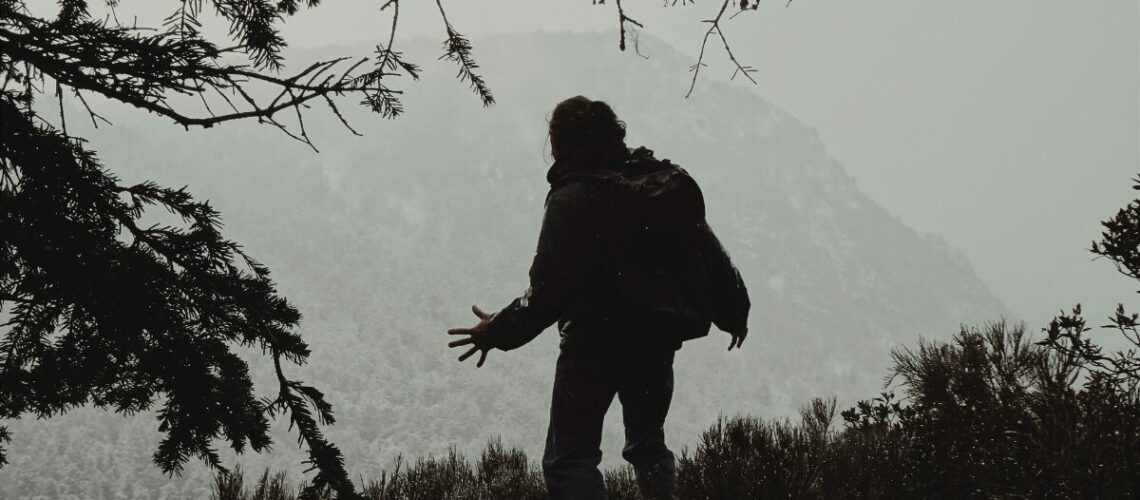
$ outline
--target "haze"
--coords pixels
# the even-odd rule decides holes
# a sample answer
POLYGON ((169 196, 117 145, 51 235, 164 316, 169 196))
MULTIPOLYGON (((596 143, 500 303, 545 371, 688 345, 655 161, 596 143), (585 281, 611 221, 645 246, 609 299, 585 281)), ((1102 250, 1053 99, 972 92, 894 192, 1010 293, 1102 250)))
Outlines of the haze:
MULTIPOLYGON (((876 0, 857 2, 772 2, 728 22, 726 32, 743 64, 757 67, 758 86, 739 82, 819 131, 827 148, 870 197, 917 230, 941 235, 964 254, 1006 307, 1036 330, 1061 309, 1081 301, 1091 317, 1104 317, 1117 302, 1135 302, 1135 293, 1107 262, 1094 262, 1086 249, 1105 219, 1129 199, 1140 156, 1140 4, 1132 0, 1081 2, 1022 0, 1009 1, 915 2, 876 0)), ((451 22, 469 37, 539 31, 593 32, 616 29, 615 6, 550 0, 530 1, 445 2, 451 22)), ((295 49, 385 42, 391 20, 375 0, 334 1, 289 20, 285 35, 295 49)), ((646 24, 643 31, 694 57, 705 29, 699 20, 714 15, 717 3, 707 2, 664 8, 657 2, 627 2, 628 14, 646 24)), ((442 39, 442 23, 432 1, 402 6, 399 36, 442 39)), ((710 44, 710 64, 701 79, 726 79, 732 72, 718 45, 710 44)), ((167 15, 167 7, 129 1, 123 8, 149 21, 167 15)), ((625 55, 632 66, 641 60, 632 51, 625 55)), ((496 75, 487 75, 493 90, 496 75)))
MULTIPOLYGON (((537 458, 541 450, 557 339, 550 331, 519 352, 494 353, 481 371, 456 363, 443 330, 469 322, 470 302, 497 309, 524 289, 545 192, 544 117, 559 99, 578 93, 609 101, 630 125, 630 145, 645 144, 690 169, 706 193, 709 218, 737 262, 754 298, 750 343, 739 352, 725 353, 726 336, 717 332, 681 350, 669 438, 676 447, 692 446, 718 415, 788 416, 812 397, 838 395, 842 408, 879 393, 893 347, 915 345, 919 337, 949 339, 958 326, 1011 317, 1035 333, 1059 310, 1081 301, 1095 326, 1119 301, 1136 310, 1136 287, 1086 250, 1105 220, 1137 195, 1129 188, 1140 164, 1140 10, 1135 0, 1088 3, 1009 1, 767 3, 730 21, 725 29, 741 62, 756 68, 758 84, 727 80, 732 71, 715 39, 693 98, 685 99, 691 65, 715 1, 662 9, 660 2, 626 2, 627 13, 645 24, 636 50, 618 53, 617 14, 612 3, 451 0, 447 17, 471 42, 499 104, 484 110, 446 62, 435 61, 444 30, 433 2, 408 3, 401 13, 399 48, 425 69, 422 82, 399 81, 408 114, 389 122, 347 103, 341 108, 364 137, 352 136, 329 114, 315 108, 307 125, 320 154, 270 128, 247 121, 190 132, 133 108, 96 104, 116 125, 93 131, 75 106, 67 121, 122 181, 184 186, 222 211, 226 233, 272 269, 275 282, 306 316, 301 329, 313 348, 311 364, 289 371, 325 390, 339 417, 327 434, 344 448, 353 472, 370 478, 400 454, 411 460, 456 449, 472 455, 495 436, 537 458)), ((51 419, 14 422, 10 464, 0 472, 0 496, 39 493, 52 481, 121 498, 125 487, 200 499, 212 473, 196 462, 182 479, 168 479, 149 463, 157 435, 152 414, 121 416, 85 407, 51 419), (66 455, 74 466, 54 467, 66 455)), ((375 0, 341 0, 292 18, 284 35, 292 43, 294 69, 320 54, 367 55, 369 46, 387 39, 390 19, 375 0)), ((248 470, 297 470, 301 458, 280 421, 274 453, 241 457, 248 470)), ((139 16, 139 25, 157 25, 172 5, 133 0, 119 8, 139 16)), ((607 466, 619 461, 620 431, 613 411, 605 434, 607 466)), ((250 372, 268 378, 265 360, 253 355, 250 372)), ((55 101, 43 99, 44 116, 56 117, 55 101)), ((44 0, 34 6, 50 12, 56 3, 44 0)))

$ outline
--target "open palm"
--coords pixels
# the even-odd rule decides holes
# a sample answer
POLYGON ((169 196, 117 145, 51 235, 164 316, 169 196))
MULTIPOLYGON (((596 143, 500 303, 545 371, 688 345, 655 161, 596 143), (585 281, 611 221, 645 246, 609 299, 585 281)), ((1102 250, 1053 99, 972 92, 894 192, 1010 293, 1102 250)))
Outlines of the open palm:
POLYGON ((469 328, 455 328, 447 330, 449 335, 466 335, 467 337, 452 341, 447 345, 452 348, 470 345, 471 348, 459 356, 458 360, 462 362, 477 352, 481 352, 476 367, 481 367, 485 362, 488 352, 492 347, 489 335, 489 323, 490 315, 482 310, 478 306, 472 305, 472 311, 479 319, 479 323, 469 328))

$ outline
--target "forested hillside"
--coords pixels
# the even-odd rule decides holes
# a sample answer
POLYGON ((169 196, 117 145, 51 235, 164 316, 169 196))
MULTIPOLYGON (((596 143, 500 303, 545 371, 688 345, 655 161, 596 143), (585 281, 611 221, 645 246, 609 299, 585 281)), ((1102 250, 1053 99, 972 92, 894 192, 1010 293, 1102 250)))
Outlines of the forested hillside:
MULTIPOLYGON (((577 94, 607 101, 628 124, 630 146, 644 144, 685 167, 703 185, 710 221, 749 283, 753 305, 749 339, 740 352, 724 353, 729 337, 719 332, 686 345, 677 358, 675 398, 667 432, 676 449, 691 443, 721 415, 785 416, 814 396, 838 395, 841 407, 878 392, 892 346, 914 343, 920 336, 947 339, 960 325, 999 319, 1006 313, 957 251, 940 239, 908 228, 866 196, 829 153, 817 132, 763 99, 754 87, 702 79, 690 100, 683 99, 690 59, 644 36, 639 43, 645 59, 612 50, 613 35, 539 34, 476 40, 476 51, 499 103, 487 110, 452 78, 450 66, 427 65, 422 82, 405 84, 407 114, 392 122, 344 109, 359 138, 332 119, 306 122, 319 154, 269 128, 246 122, 189 132, 137 110, 101 109, 116 124, 87 134, 106 165, 129 182, 147 180, 188 188, 222 212, 228 234, 271 269, 281 289, 304 313, 303 332, 313 348, 311 363, 297 374, 325 391, 339 418, 327 435, 344 450, 351 474, 372 478, 396 456, 446 455, 449 445, 474 456, 493 436, 536 457, 542 445, 557 338, 553 331, 512 353, 492 352, 484 368, 456 363, 444 330, 471 323, 469 304, 496 309, 524 290, 546 191, 545 117, 558 100, 577 94)), ((0 470, 1 498, 200 498, 208 493, 210 472, 193 463, 181 478, 168 479, 149 463, 158 437, 152 415, 119 416, 84 408, 50 420, 13 422, 9 465, 0 470)), ((296 473, 299 453, 288 435, 279 431, 273 454, 237 458, 250 471, 270 465, 296 473)), ((619 412, 612 413, 606 435, 607 464, 616 464, 620 447, 619 412)), ((431 61, 437 43, 423 40, 404 45, 418 60, 431 61)), ((272 372, 256 360, 251 368, 265 382, 272 372)))

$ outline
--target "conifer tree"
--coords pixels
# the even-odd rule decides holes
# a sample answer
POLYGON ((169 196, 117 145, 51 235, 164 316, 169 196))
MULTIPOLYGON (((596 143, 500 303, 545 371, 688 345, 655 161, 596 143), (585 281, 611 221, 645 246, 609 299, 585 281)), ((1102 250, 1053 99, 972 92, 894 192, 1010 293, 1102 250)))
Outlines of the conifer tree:
MULTIPOLYGON (((304 363, 310 350, 298 333, 299 311, 277 292, 268 270, 222 234, 219 213, 187 192, 150 183, 123 185, 81 140, 68 134, 62 101, 65 95, 87 106, 86 96, 99 95, 166 117, 185 127, 209 127, 232 120, 256 118, 311 146, 302 121, 310 103, 321 103, 339 117, 335 96, 355 95, 372 111, 391 118, 403 110, 388 82, 398 75, 418 76, 417 67, 391 48, 392 38, 370 58, 321 60, 290 76, 281 76, 285 43, 278 30, 281 22, 302 7, 296 0, 184 0, 159 30, 92 17, 85 0, 62 0, 54 20, 33 16, 23 1, 0 0, 0 268, 0 417, 51 416, 85 404, 127 413, 156 409, 163 437, 152 459, 164 472, 177 473, 190 458, 200 458, 213 467, 223 467, 214 443, 222 439, 236 451, 269 449, 269 419, 283 414, 295 429, 315 473, 309 493, 332 489, 343 499, 356 495, 337 447, 324 438, 319 425, 334 423, 332 408, 319 389, 288 377, 282 362, 304 363), (271 357, 279 387, 274 398, 257 399, 246 362, 232 350, 237 346, 255 346, 271 357), (233 47, 221 47, 201 34, 199 19, 207 8, 230 23, 233 47), (164 210, 176 215, 182 224, 146 225, 141 221, 148 210, 164 210), (54 125, 42 114, 44 96, 60 100, 60 120, 54 125), (181 94, 201 99, 199 114, 176 99, 181 94)), ((478 74, 468 41, 448 23, 445 56, 460 65, 460 74, 488 106, 494 98, 478 74)), ((384 4, 396 18, 399 3, 384 4)), ((88 106, 89 117, 98 125, 99 115, 88 106)), ((9 440, 7 429, 0 427, 0 439, 9 440)))
MULTIPOLYGON (((336 104, 347 95, 381 116, 393 118, 404 112, 392 83, 401 77, 419 78, 419 68, 394 48, 401 0, 379 1, 381 11, 392 18, 390 32, 369 57, 320 60, 291 73, 286 70, 280 24, 303 9, 319 7, 319 0, 180 0, 159 27, 119 23, 118 0, 101 1, 112 15, 94 16, 86 0, 59 0, 55 18, 34 14, 23 0, 0 0, 0 418, 47 417, 85 404, 129 414, 155 408, 163 437, 152 459, 164 472, 177 473, 191 457, 214 467, 223 468, 214 442, 222 439, 236 451, 269 449, 269 419, 284 415, 296 429, 314 473, 309 496, 331 488, 343 499, 357 496, 338 449, 323 436, 319 425, 334 423, 332 408, 319 389, 289 377, 281 361, 304 364, 310 350, 298 332, 300 312, 277 292, 268 270, 222 233, 220 213, 185 191, 147 182, 127 186, 105 167, 82 139, 68 134, 64 98, 80 103, 95 126, 107 121, 86 100, 94 95, 130 105, 189 129, 254 119, 312 147, 303 120, 316 107, 325 109, 351 130, 336 104), (275 398, 256 398, 247 363, 233 351, 236 346, 258 347, 272 360, 278 385, 275 398), (201 16, 216 16, 229 24, 229 36, 216 41, 202 33, 201 16), (145 214, 165 210, 182 222, 168 225, 145 224, 145 214), (49 104, 58 104, 58 116, 48 115, 49 104)), ((454 26, 437 0, 445 35, 441 58, 457 64, 459 77, 486 106, 495 100, 473 57, 471 44, 454 26)), ((704 65, 704 43, 716 34, 738 71, 751 80, 753 69, 737 64, 719 24, 729 6, 754 11, 757 2, 724 0, 704 37, 692 80, 704 65)), ((615 0, 623 51, 629 25, 642 26, 615 0)), ((10 439, 7 428, 0 426, 0 445, 10 439)), ((6 458, 0 446, 0 467, 6 458)))

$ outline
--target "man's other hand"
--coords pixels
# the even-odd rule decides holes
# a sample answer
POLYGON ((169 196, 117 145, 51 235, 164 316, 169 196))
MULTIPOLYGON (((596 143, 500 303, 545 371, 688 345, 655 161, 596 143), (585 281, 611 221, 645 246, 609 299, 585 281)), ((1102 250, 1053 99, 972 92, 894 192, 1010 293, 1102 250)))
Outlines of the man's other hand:
POLYGON ((730 344, 728 347, 728 351, 741 347, 741 346, 747 335, 747 331, 739 333, 730 333, 731 337, 730 344))
POLYGON ((449 329, 447 333, 450 335, 466 335, 467 337, 452 341, 448 344, 449 348, 462 347, 460 346, 471 345, 472 347, 461 355, 458 359, 461 363, 477 352, 480 352, 480 356, 477 362, 477 367, 481 367, 485 362, 488 352, 492 347, 490 343, 488 323, 490 315, 482 310, 478 306, 472 305, 472 311, 479 319, 479 323, 472 327, 468 328, 457 328, 449 329))

